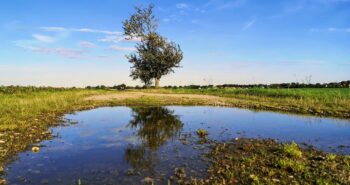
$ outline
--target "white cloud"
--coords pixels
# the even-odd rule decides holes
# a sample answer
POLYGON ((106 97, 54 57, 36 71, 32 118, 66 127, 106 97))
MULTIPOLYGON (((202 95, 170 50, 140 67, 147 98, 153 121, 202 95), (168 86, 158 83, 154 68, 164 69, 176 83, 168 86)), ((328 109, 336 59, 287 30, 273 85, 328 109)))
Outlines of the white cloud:
POLYGON ((32 36, 38 41, 47 43, 51 43, 55 42, 55 39, 52 37, 44 35, 38 34, 33 34, 32 36))
POLYGON ((162 21, 165 22, 170 22, 170 19, 166 18, 163 18, 162 21))
POLYGON ((62 27, 41 27, 39 28, 45 31, 54 32, 59 32, 66 31, 66 28, 62 27))
POLYGON ((122 35, 122 32, 115 31, 103 30, 87 28, 74 28, 56 27, 40 27, 40 29, 45 31, 52 32, 61 32, 68 31, 77 32, 94 33, 99 33, 109 35, 122 35))
POLYGON ((79 41, 79 46, 85 48, 92 48, 97 46, 91 42, 85 41, 81 41, 80 43, 79 41))
POLYGON ((105 37, 98 40, 98 41, 103 42, 112 42, 116 43, 120 42, 124 40, 124 37, 112 35, 109 35, 105 36, 105 37))
POLYGON ((72 31, 79 32, 95 33, 100 33, 110 35, 120 35, 123 33, 121 32, 113 31, 101 30, 86 28, 80 28, 78 29, 71 29, 72 31))
POLYGON ((212 8, 216 10, 221 10, 234 8, 242 6, 244 3, 245 5, 246 0, 233 0, 229 1, 221 0, 210 0, 208 3, 204 4, 203 8, 212 8))
POLYGON ((317 28, 313 28, 309 29, 309 31, 314 32, 345 32, 350 33, 350 28, 343 28, 329 27, 330 28, 323 29, 317 28))
POLYGON ((80 58, 84 52, 84 51, 72 49, 64 48, 54 48, 50 50, 52 51, 52 52, 68 58, 80 58))
POLYGON ((15 44, 19 47, 25 50, 30 51, 41 53, 51 54, 49 53, 51 53, 59 55, 63 57, 69 58, 72 59, 79 58, 83 56, 84 51, 80 50, 65 48, 55 48, 41 47, 19 44, 15 44))
POLYGON ((185 9, 189 8, 189 5, 185 3, 178 3, 177 5, 176 3, 176 8, 181 9, 185 9))
POLYGON ((350 28, 337 28, 331 27, 327 29, 327 31, 332 32, 350 32, 350 28))
POLYGON ((201 22, 197 19, 193 19, 193 20, 190 21, 195 24, 201 22))
POLYGON ((112 45, 111 47, 110 45, 110 49, 118 51, 134 51, 137 50, 133 47, 123 47, 116 45, 112 45))
POLYGON ((141 40, 141 38, 139 37, 128 38, 124 36, 108 35, 103 38, 102 38, 97 41, 104 42, 111 42, 115 43, 124 42, 140 42, 141 40))
POLYGON ((254 25, 256 21, 254 18, 253 20, 251 20, 245 23, 243 27, 243 30, 247 30, 248 29, 254 25))

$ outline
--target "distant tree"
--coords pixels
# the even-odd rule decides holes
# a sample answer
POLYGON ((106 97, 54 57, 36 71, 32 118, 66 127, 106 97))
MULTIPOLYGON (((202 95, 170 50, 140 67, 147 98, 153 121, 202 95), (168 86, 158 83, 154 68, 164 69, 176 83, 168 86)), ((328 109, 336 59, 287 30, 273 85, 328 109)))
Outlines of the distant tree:
POLYGON ((131 70, 131 76, 134 80, 139 79, 147 86, 151 85, 153 79, 155 82, 155 87, 158 89, 161 77, 175 71, 174 68, 180 67, 180 63, 183 57, 183 53, 181 50, 180 46, 173 42, 169 42, 168 40, 157 33, 158 26, 158 22, 153 13, 154 5, 149 5, 148 8, 135 7, 136 13, 130 16, 130 18, 124 21, 123 24, 124 33, 127 39, 139 38, 141 41, 136 46, 136 52, 127 56, 127 58, 132 65, 131 70))

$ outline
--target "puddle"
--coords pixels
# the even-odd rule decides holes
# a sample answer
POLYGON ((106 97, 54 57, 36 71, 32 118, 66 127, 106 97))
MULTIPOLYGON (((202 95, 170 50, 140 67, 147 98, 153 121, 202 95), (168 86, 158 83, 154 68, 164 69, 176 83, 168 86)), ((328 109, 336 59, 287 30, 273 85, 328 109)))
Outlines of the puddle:
POLYGON ((237 137, 258 138, 273 138, 283 142, 295 141, 300 144, 311 145, 320 150, 342 154, 350 154, 350 120, 346 120, 282 114, 269 112, 258 112, 242 109, 232 108, 167 106, 169 107, 109 107, 79 112, 75 114, 66 115, 66 119, 78 123, 68 126, 53 127, 52 132, 55 137, 51 140, 44 141, 38 144, 40 150, 37 154, 30 151, 19 154, 16 160, 5 167, 5 179, 11 184, 80 184, 104 184, 141 184, 151 178, 158 184, 167 184, 169 179, 174 173, 174 168, 185 168, 187 176, 204 177, 207 165, 200 155, 208 150, 205 146, 199 143, 199 139, 196 134, 196 129, 204 129, 208 131, 208 137, 220 141, 230 140, 237 137))

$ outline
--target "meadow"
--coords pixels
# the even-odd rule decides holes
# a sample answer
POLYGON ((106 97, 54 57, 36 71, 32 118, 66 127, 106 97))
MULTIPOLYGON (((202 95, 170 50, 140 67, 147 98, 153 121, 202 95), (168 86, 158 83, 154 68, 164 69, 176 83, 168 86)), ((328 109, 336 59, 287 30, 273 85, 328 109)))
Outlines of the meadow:
POLYGON ((115 106, 119 105, 128 106, 151 106, 174 105, 217 105, 263 110, 280 111, 288 113, 295 113, 342 118, 350 118, 350 88, 303 88, 289 89, 255 88, 232 88, 188 89, 184 88, 170 89, 165 88, 155 89, 139 89, 117 90, 106 89, 56 88, 16 87, 0 87, 0 175, 4 169, 2 166, 6 165, 18 153, 26 150, 33 144, 52 137, 48 129, 53 126, 63 123, 62 119, 64 114, 80 110, 91 109, 103 106, 115 106), (89 97, 110 97, 112 98, 92 99, 89 97))
POLYGON ((218 89, 212 88, 210 89, 146 89, 145 92, 153 92, 185 94, 199 94, 212 95, 222 97, 229 98, 233 104, 233 106, 246 108, 263 109, 288 112, 308 114, 323 116, 327 116, 349 118, 350 116, 350 88, 289 88, 228 88, 218 89))
POLYGON ((156 94, 187 94, 210 95, 224 98, 228 106, 233 106, 258 109, 279 111, 327 116, 345 118, 350 118, 350 88, 307 88, 285 89, 274 89, 252 88, 248 89, 238 88, 217 89, 213 88, 209 89, 139 89, 137 90, 133 89, 120 91, 112 90, 81 89, 48 88, 19 87, 2 87, 0 90, 0 116, 0 131, 11 130, 18 130, 30 128, 33 124, 46 126, 51 124, 58 116, 71 111, 85 109, 105 105, 131 105, 135 104, 140 105, 169 105, 173 104, 178 105, 187 105, 196 104, 205 105, 205 101, 184 101, 179 100, 172 102, 171 98, 163 100, 157 100, 156 94), (137 92, 149 93, 151 96, 146 99, 142 97, 130 98, 123 100, 115 100, 111 99, 103 101, 87 101, 86 97, 95 95, 124 94, 132 93, 137 92))

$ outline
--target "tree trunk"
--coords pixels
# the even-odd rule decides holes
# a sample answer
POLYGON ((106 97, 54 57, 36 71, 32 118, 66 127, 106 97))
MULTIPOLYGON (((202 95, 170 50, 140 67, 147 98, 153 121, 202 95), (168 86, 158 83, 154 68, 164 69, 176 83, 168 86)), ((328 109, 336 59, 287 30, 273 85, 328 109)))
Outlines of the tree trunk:
POLYGON ((160 78, 155 78, 155 88, 159 88, 160 82, 160 78))

